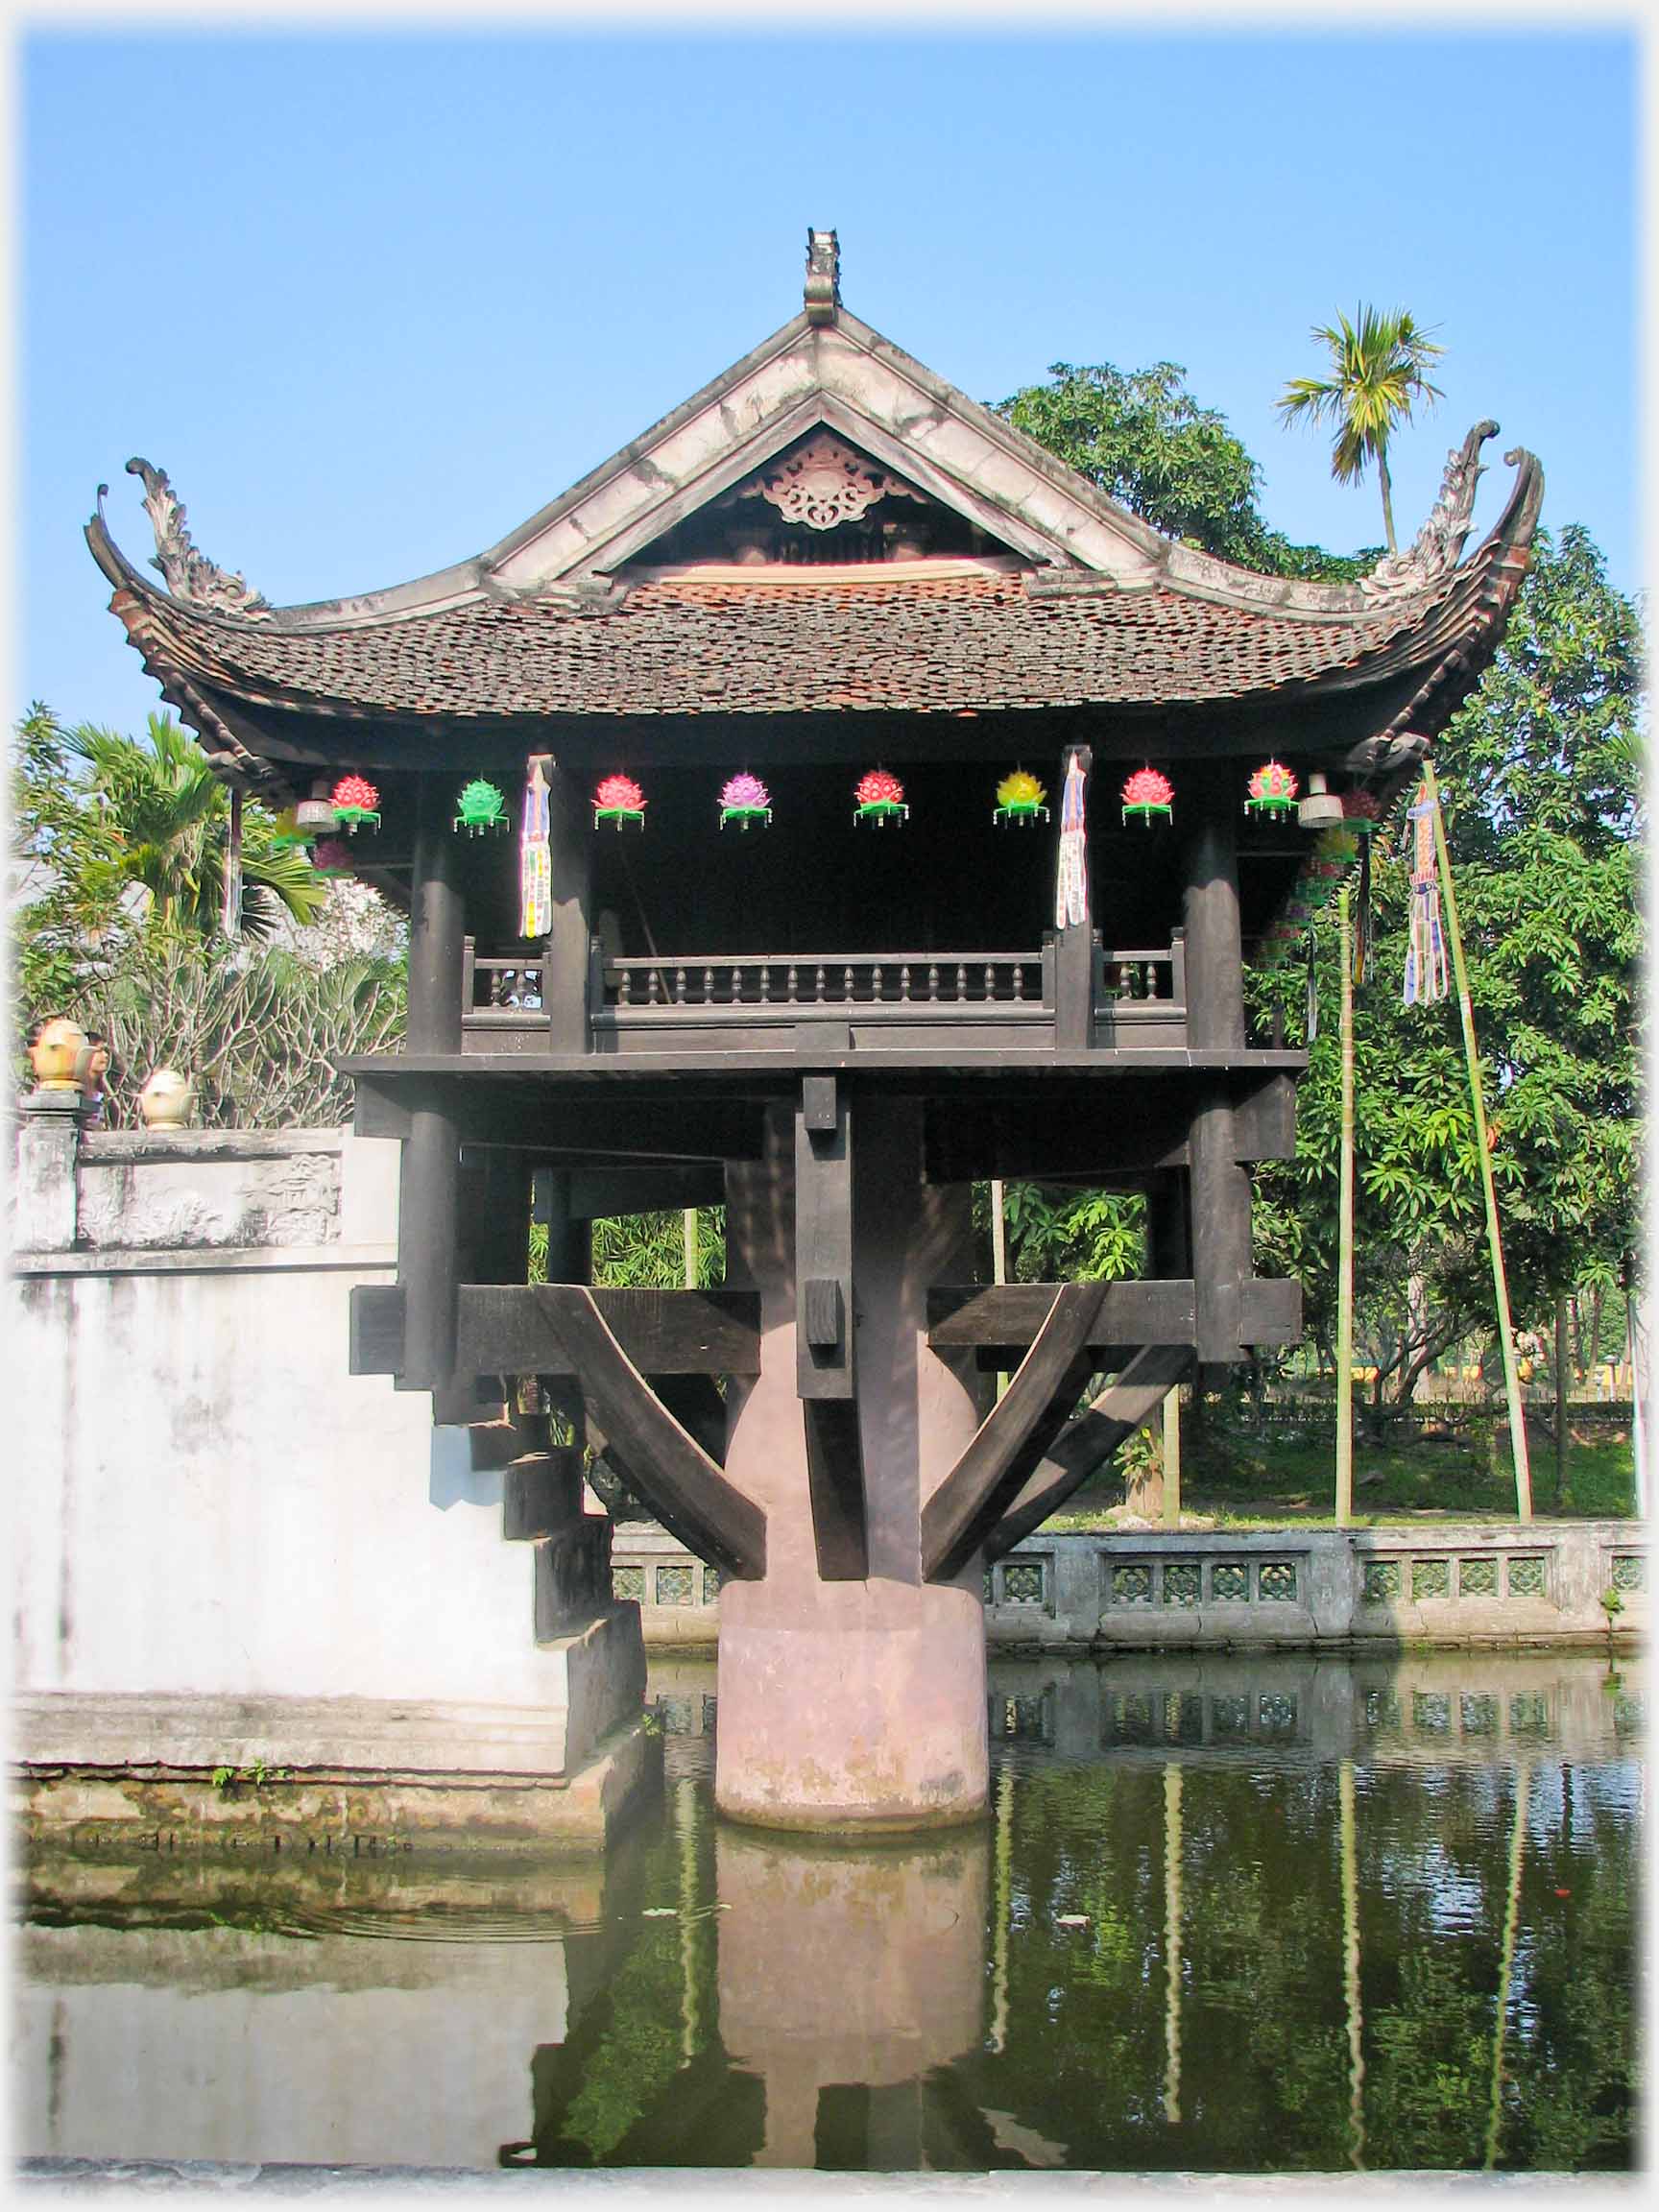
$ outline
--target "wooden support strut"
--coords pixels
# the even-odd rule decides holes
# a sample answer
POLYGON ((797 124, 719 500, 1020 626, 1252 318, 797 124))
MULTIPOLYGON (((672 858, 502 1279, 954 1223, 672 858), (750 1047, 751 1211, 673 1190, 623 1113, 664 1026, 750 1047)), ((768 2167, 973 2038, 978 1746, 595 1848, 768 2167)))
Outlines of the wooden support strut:
POLYGON ((1139 1351, 1119 1378, 1100 1392, 1088 1408, 1064 1425, 1044 1457, 985 1536, 983 1550, 987 1564, 1015 1549, 1114 1455, 1127 1437, 1154 1416, 1169 1390, 1188 1378, 1192 1366, 1192 1351, 1187 1346, 1148 1345, 1139 1351))
POLYGON ((764 1572, 766 1550, 765 1512, 728 1479, 719 1466, 659 1400, 608 1324, 590 1289, 579 1284, 533 1286, 516 1295, 529 1297, 539 1320, 541 1342, 521 1371, 574 1374, 605 1437, 607 1455, 667 1528, 686 1547, 737 1579, 758 1578, 764 1572))
POLYGON ((1099 1283, 1063 1285, 1056 1292, 1050 1311, 1006 1390, 929 1500, 922 1513, 922 1566, 925 1580, 945 1580, 961 1571, 1047 1452, 1094 1368, 1090 1340, 1105 1286, 1099 1283))

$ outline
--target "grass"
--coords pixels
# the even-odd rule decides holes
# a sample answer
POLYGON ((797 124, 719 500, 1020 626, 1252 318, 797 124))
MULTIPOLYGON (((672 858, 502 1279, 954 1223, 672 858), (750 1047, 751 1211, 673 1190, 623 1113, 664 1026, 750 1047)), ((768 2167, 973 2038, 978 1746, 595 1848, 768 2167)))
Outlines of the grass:
MULTIPOLYGON (((1333 1435, 1303 1431, 1273 1436, 1213 1426, 1203 1437, 1183 1438, 1182 1503, 1184 1515, 1210 1518, 1224 1527, 1333 1524, 1334 1473, 1333 1435)), ((1508 1521, 1515 1517, 1513 1475, 1503 1437, 1495 1450, 1471 1438, 1378 1445, 1356 1441, 1354 1520, 1359 1526, 1425 1518, 1508 1521)), ((1597 1437, 1571 1445, 1566 1496, 1557 1495, 1553 1438, 1547 1429, 1527 1423, 1533 1510, 1539 1517, 1621 1518, 1633 1514, 1633 1456, 1630 1441, 1597 1437)), ((1046 1526, 1058 1533, 1099 1528, 1109 1511, 1123 1504, 1123 1473, 1110 1471, 1076 1494, 1046 1526)))

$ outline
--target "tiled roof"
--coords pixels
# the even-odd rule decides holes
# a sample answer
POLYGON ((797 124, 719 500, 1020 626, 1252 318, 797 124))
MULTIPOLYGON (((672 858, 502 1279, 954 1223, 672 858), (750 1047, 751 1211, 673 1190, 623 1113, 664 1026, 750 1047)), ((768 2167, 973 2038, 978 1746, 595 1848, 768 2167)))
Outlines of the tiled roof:
POLYGON ((154 674, 247 701, 338 711, 421 715, 770 713, 826 709, 946 711, 1071 705, 1221 701, 1311 685, 1368 683, 1425 664, 1491 629, 1509 544, 1500 529, 1474 558, 1432 589, 1326 618, 1216 602, 1188 589, 1028 588, 1024 575, 1004 568, 927 577, 871 573, 785 583, 655 575, 590 610, 563 601, 475 596, 441 609, 340 624, 260 621, 205 611, 153 589, 113 551, 120 585, 113 602, 154 674))

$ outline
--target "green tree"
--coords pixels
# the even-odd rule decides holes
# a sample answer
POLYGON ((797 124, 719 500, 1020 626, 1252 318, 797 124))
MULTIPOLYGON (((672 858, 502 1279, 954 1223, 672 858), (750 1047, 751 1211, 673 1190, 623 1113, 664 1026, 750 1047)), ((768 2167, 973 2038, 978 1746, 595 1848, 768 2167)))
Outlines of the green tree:
MULTIPOLYGON (((1569 524, 1555 541, 1543 532, 1496 663, 1435 747, 1484 1076, 1506 1260, 1518 1323, 1542 1328, 1557 1296, 1627 1279, 1634 1259, 1639 1166, 1638 1034, 1641 638, 1636 606, 1607 583, 1603 559, 1586 530, 1569 524)), ((1424 1366, 1467 1334, 1492 1326, 1474 1132, 1455 1001, 1409 1010, 1399 1002, 1409 899, 1407 835, 1402 824, 1373 851, 1378 949, 1356 1006, 1357 1302, 1362 1343, 1380 1371, 1377 1388, 1407 1398, 1424 1366)), ((1334 1298, 1338 1066, 1334 1024, 1325 1025, 1299 1094, 1296 1160, 1259 1171, 1258 1232, 1274 1262, 1303 1278, 1309 1331, 1329 1349, 1334 1298)), ((1338 988, 1333 908, 1325 909, 1317 929, 1320 999, 1333 1007, 1338 988)), ((1285 988, 1282 977, 1253 982, 1258 1011, 1285 988)))
POLYGON ((1353 578, 1374 565, 1376 549, 1342 557, 1292 541, 1267 526, 1259 510, 1262 470, 1217 411, 1201 406, 1187 388, 1184 368, 1166 362, 1129 373, 1107 362, 1085 368, 1060 362, 1050 367, 1048 384, 1025 386, 999 404, 998 410, 1019 429, 1155 528, 1218 557, 1267 574, 1334 580, 1353 578))
MULTIPOLYGON (((106 729, 84 724, 65 733, 63 751, 85 778, 81 803, 92 817, 83 860, 82 892, 96 911, 116 912, 129 893, 138 891, 153 926, 207 936, 218 926, 223 907, 230 797, 195 742, 170 716, 151 714, 143 743, 106 729)), ((306 923, 321 910, 326 891, 301 852, 273 848, 274 818, 255 803, 244 807, 242 931, 255 941, 271 935, 284 911, 306 923)))
POLYGON ((1361 304, 1356 325, 1339 313, 1336 326, 1314 326, 1312 336, 1329 349, 1330 375, 1293 378, 1277 403, 1286 424, 1301 419, 1335 425, 1331 471, 1339 483, 1357 483, 1374 459, 1378 469, 1388 552, 1397 551, 1387 458, 1388 440, 1397 423, 1410 421, 1417 399, 1431 401, 1443 395, 1428 378, 1429 363, 1443 352, 1404 310, 1387 315, 1361 304))

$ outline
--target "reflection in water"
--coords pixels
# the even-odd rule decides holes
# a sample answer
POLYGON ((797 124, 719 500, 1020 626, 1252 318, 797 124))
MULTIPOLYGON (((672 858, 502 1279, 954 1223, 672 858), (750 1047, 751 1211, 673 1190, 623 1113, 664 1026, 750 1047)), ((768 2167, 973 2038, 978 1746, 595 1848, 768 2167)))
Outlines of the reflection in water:
POLYGON ((1341 1760, 1338 1772, 1343 1932, 1344 1994, 1349 2056, 1351 2162, 1357 2171, 1364 2168, 1364 2152, 1362 2020, 1355 1767, 1352 1758, 1341 1760))
POLYGON ((984 1824, 926 1839, 841 1846, 717 1823, 711 1812, 711 1678, 680 1662, 671 1685, 691 1734, 668 1736, 661 1801, 602 1866, 448 1865, 416 1851, 391 1861, 63 1852, 26 1861, 12 2108, 21 2153, 455 2165, 1315 2171, 1359 2168, 1613 2169, 1632 2162, 1635 2010, 1631 1956, 1642 1804, 1639 1669, 1613 1676, 1591 1656, 1460 1654, 1350 1666, 1302 1655, 993 1666, 994 1809, 984 1824))

